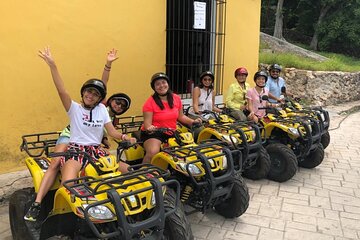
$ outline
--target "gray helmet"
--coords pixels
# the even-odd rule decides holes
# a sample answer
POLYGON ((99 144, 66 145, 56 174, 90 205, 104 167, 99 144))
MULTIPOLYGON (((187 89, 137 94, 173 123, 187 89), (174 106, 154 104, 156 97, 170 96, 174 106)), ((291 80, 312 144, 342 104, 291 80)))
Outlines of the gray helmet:
POLYGON ((263 76, 265 78, 265 82, 267 82, 268 76, 267 72, 262 70, 263 71, 259 71, 254 74, 254 81, 256 81, 256 80, 259 76, 263 76))
POLYGON ((150 84, 152 89, 154 90, 154 85, 156 80, 161 79, 165 79, 169 85, 169 78, 166 74, 162 72, 157 72, 159 73, 156 73, 152 76, 150 84))
POLYGON ((270 65, 269 69, 270 71, 275 69, 276 70, 280 71, 281 73, 282 69, 281 66, 278 64, 273 64, 271 65, 270 65))
POLYGON ((212 80, 213 82, 214 80, 214 74, 210 71, 205 71, 201 73, 200 76, 200 82, 205 76, 209 76, 212 80))
POLYGON ((117 114, 119 115, 124 113, 129 109, 131 104, 131 100, 129 96, 127 94, 123 93, 115 93, 117 94, 113 94, 107 101, 107 105, 113 113, 117 113, 116 112, 112 107, 111 105, 111 101, 115 100, 122 100, 124 101, 126 105, 125 104, 123 111, 119 114, 118 112, 117 114))
POLYGON ((81 95, 83 98, 83 92, 88 88, 95 88, 100 94, 100 98, 98 102, 101 102, 106 96, 107 91, 106 89, 106 85, 101 80, 97 79, 91 79, 87 81, 86 81, 81 88, 81 95))

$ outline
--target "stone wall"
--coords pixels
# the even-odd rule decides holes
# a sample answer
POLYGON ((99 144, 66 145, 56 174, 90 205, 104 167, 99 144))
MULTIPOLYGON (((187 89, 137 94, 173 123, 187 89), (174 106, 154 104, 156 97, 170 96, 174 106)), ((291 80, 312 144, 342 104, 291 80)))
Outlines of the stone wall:
POLYGON ((353 101, 360 100, 360 72, 353 73, 345 72, 334 72, 316 71, 300 70, 293 68, 283 69, 282 76, 286 80, 287 88, 295 96, 305 99, 312 104, 324 106, 353 101))

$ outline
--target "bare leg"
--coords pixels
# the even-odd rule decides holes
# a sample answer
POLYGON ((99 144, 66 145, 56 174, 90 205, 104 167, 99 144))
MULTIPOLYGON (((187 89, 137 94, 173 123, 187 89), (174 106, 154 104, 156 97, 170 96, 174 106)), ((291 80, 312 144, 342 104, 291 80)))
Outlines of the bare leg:
POLYGON ((143 159, 143 163, 150 163, 153 156, 159 152, 160 150, 161 145, 161 141, 155 138, 150 138, 144 142, 145 155, 143 159))
POLYGON ((128 164, 121 161, 119 161, 119 166, 118 170, 122 173, 127 173, 128 171, 129 164, 128 166, 128 164))
MULTIPOLYGON (((59 170, 60 164, 60 159, 61 158, 57 157, 52 159, 48 169, 45 173, 42 180, 40 185, 39 190, 36 196, 35 202, 41 203, 42 200, 49 190, 53 184, 59 170)), ((67 144, 62 143, 64 144, 59 144, 55 146, 54 152, 61 152, 66 151, 67 147, 67 144)))
POLYGON ((62 184, 66 181, 72 179, 77 178, 79 173, 81 169, 81 165, 78 161, 74 160, 71 159, 71 160, 66 161, 61 170, 62 178, 62 184))

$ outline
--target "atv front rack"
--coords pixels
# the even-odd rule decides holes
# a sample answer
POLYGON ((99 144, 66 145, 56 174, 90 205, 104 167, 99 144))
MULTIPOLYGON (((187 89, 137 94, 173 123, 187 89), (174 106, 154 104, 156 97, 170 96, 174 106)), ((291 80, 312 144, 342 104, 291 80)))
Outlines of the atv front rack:
POLYGON ((144 165, 144 167, 121 175, 97 179, 87 176, 66 181, 63 185, 70 193, 73 198, 79 198, 85 201, 89 204, 83 211, 84 217, 93 232, 98 238, 105 239, 116 237, 123 239, 129 240, 145 229, 157 229, 158 235, 162 235, 165 224, 165 218, 171 214, 174 213, 179 204, 179 197, 176 198, 174 209, 165 209, 164 205, 163 186, 172 185, 172 188, 176 190, 177 194, 176 196, 180 196, 180 184, 175 180, 162 181, 168 173, 155 166, 148 165, 144 165), (91 209, 110 202, 114 207, 116 218, 116 228, 107 233, 100 233, 95 224, 89 212, 91 209), (140 221, 134 222, 129 221, 129 214, 124 214, 128 210, 134 210, 135 207, 139 208, 146 203, 146 199, 140 199, 139 194, 148 191, 153 191, 152 197, 155 197, 153 212, 146 218, 140 221), (123 193, 119 193, 119 189, 125 191, 128 187, 149 182, 151 185, 134 191, 128 191, 123 193), (98 201, 96 196, 107 193, 107 199, 98 201), (136 206, 133 206, 135 203, 130 201, 136 201, 136 206))
POLYGON ((56 144, 56 142, 61 132, 59 130, 58 132, 54 132, 40 133, 24 135, 22 137, 22 143, 20 147, 20 151, 24 151, 31 157, 38 157, 43 156, 44 152, 47 157, 52 151, 56 144))
MULTIPOLYGON (((232 153, 234 151, 241 153, 237 150, 230 151, 227 147, 224 147, 224 143, 220 141, 211 141, 204 143, 197 145, 199 146, 169 147, 161 150, 176 159, 183 159, 186 164, 186 171, 196 189, 202 189, 206 192, 205 197, 202 201, 202 206, 193 205, 189 203, 192 207, 199 208, 203 211, 213 205, 217 200, 222 199, 222 200, 227 199, 230 195, 233 185, 235 169, 234 168, 232 153), (200 178, 194 175, 190 170, 191 164, 199 163, 200 162, 204 171, 204 175, 200 178), (223 157, 223 162, 225 159, 227 166, 225 170, 215 172, 213 170, 217 168, 215 158, 223 157), (212 157, 207 155, 212 152, 217 152, 212 157), (195 156, 194 160, 188 160, 189 158, 195 156)), ((242 164, 240 160, 239 163, 240 171, 242 168, 242 164)))

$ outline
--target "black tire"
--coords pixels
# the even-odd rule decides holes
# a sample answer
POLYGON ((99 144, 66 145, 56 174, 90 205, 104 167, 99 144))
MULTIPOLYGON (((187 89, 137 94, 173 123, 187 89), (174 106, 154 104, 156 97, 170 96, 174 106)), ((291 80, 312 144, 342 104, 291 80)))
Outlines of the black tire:
POLYGON ((321 137, 321 144, 322 144, 324 149, 326 149, 328 146, 330 142, 330 135, 328 131, 325 132, 327 133, 324 133, 321 137))
POLYGON ((315 167, 321 164, 324 158, 324 149, 321 143, 319 143, 317 148, 316 148, 312 151, 301 161, 299 161, 298 165, 301 167, 310 169, 315 167))
POLYGON ((243 173, 243 176, 249 179, 256 180, 266 178, 270 170, 271 164, 270 156, 269 155, 266 150, 262 145, 261 148, 259 150, 259 155, 257 159, 256 160, 256 164, 250 168, 245 170, 243 173))
POLYGON ((35 239, 37 238, 33 238, 33 233, 28 227, 24 219, 24 217, 31 204, 34 199, 34 188, 26 188, 15 191, 11 196, 9 200, 9 214, 10 224, 12 235, 14 240, 35 239))
POLYGON ((249 205, 249 198, 250 198, 249 194, 248 189, 241 175, 236 173, 233 187, 231 191, 231 196, 223 202, 219 204, 215 205, 215 210, 221 215, 226 218, 235 218, 241 216, 247 209, 249 205))
MULTIPOLYGON (((184 208, 180 200, 175 212, 167 217, 165 221, 165 226, 163 240, 167 239, 172 240, 172 239, 181 240, 192 240, 194 239, 189 221, 186 217, 185 213, 184 208)), ((173 189, 168 188, 164 197, 164 202, 165 210, 173 209, 175 205, 176 201, 176 195, 173 189)))
POLYGON ((292 150, 285 145, 280 143, 272 143, 267 146, 266 149, 270 157, 271 163, 270 172, 269 170, 268 179, 278 182, 284 182, 292 178, 296 174, 297 170, 297 160, 296 156, 292 150))

